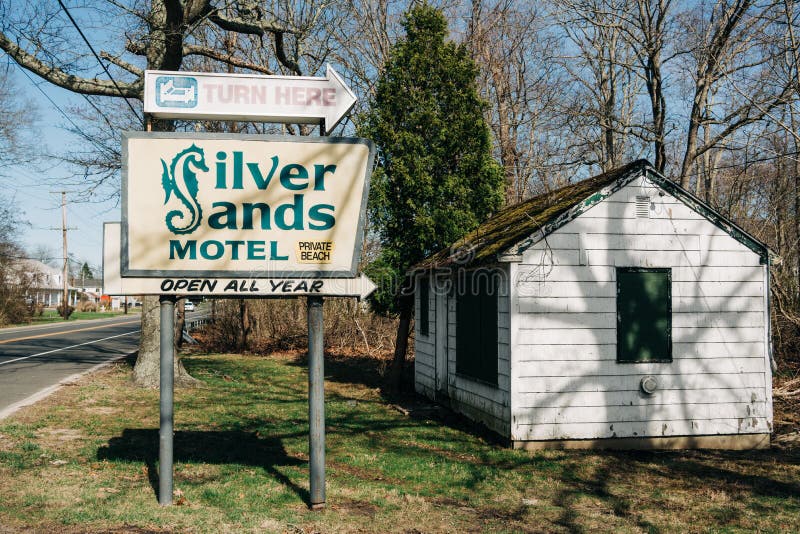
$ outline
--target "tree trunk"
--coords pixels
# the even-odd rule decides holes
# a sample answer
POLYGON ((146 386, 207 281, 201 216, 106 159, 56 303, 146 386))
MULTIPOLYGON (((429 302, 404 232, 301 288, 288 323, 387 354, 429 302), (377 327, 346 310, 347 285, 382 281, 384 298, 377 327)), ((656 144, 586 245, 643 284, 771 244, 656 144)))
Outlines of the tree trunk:
POLYGON ((401 390, 403 372, 405 364, 408 345, 408 340, 410 333, 411 320, 413 316, 414 295, 405 295, 398 297, 398 301, 400 314, 394 354, 389 375, 389 386, 392 391, 397 392, 401 390))
MULTIPOLYGON (((133 382, 140 387, 155 388, 159 387, 160 377, 160 305, 158 296, 145 296, 142 301, 142 326, 138 356, 133 372, 133 382)), ((175 386, 180 387, 196 386, 199 382, 188 374, 177 355, 173 360, 175 381, 175 386)))
POLYGON ((245 299, 239 299, 239 320, 240 326, 238 334, 237 343, 238 350, 242 351, 246 350, 247 346, 248 337, 251 330, 251 324, 249 313, 249 308, 245 299))
POLYGON ((680 177, 680 185, 685 189, 689 189, 690 170, 695 161, 697 146, 697 137, 700 124, 699 119, 693 116, 690 120, 690 125, 687 134, 686 146, 682 163, 680 177))

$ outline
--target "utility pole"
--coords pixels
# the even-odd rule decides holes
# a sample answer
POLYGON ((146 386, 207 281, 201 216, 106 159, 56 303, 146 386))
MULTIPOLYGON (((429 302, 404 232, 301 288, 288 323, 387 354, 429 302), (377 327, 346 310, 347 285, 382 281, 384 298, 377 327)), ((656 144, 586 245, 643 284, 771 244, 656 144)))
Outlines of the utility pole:
MULTIPOLYGON (((62 291, 62 311, 64 320, 68 319, 67 307, 69 306, 68 279, 69 270, 68 265, 69 260, 68 255, 68 250, 67 231, 74 228, 67 228, 67 212, 66 208, 67 204, 66 199, 67 191, 61 191, 62 226, 60 229, 62 232, 63 250, 62 291)), ((50 192, 53 194, 59 194, 59 192, 50 192)), ((58 230, 58 228, 50 228, 54 230, 58 230)))
POLYGON ((68 312, 68 253, 67 236, 67 224, 66 201, 66 191, 61 191, 62 199, 62 224, 63 246, 63 257, 64 261, 63 266, 63 286, 62 311, 64 320, 68 320, 69 315, 68 312))

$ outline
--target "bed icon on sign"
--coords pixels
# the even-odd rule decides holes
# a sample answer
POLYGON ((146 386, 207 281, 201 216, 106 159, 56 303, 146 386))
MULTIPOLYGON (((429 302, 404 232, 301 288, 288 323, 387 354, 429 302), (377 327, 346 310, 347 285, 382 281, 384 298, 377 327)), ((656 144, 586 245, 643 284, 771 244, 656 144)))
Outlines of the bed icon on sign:
POLYGON ((197 80, 191 77, 160 76, 156 78, 155 86, 156 90, 156 105, 160 107, 183 108, 191 108, 196 107, 198 101, 197 80))

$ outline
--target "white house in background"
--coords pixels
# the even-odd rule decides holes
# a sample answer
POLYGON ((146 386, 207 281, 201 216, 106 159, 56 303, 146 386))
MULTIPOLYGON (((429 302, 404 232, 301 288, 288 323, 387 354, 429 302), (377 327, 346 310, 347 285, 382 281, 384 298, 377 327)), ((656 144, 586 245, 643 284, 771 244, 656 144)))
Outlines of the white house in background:
MULTIPOLYGON (((23 259, 18 261, 24 273, 29 276, 29 280, 32 284, 30 288, 28 297, 33 299, 37 303, 42 304, 47 307, 55 307, 59 305, 63 297, 63 271, 52 267, 40 261, 32 259, 23 259)), ((68 285, 68 301, 72 304, 76 303, 78 289, 68 285)))
POLYGON ((450 248, 433 255, 416 267, 415 382, 417 392, 447 405, 504 436, 514 448, 751 448, 768 446, 772 423, 772 382, 769 310, 769 249, 687 191, 657 173, 645 160, 506 208, 450 248))

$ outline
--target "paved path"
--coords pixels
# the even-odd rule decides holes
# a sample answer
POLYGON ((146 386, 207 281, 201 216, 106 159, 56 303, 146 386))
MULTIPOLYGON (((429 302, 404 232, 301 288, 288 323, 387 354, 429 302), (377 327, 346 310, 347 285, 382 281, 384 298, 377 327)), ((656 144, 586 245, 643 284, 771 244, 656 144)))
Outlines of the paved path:
POLYGON ((135 351, 139 343, 140 317, 137 313, 115 318, 52 324, 0 330, 0 418, 6 416, 16 408, 36 400, 55 388, 63 380, 135 351))

